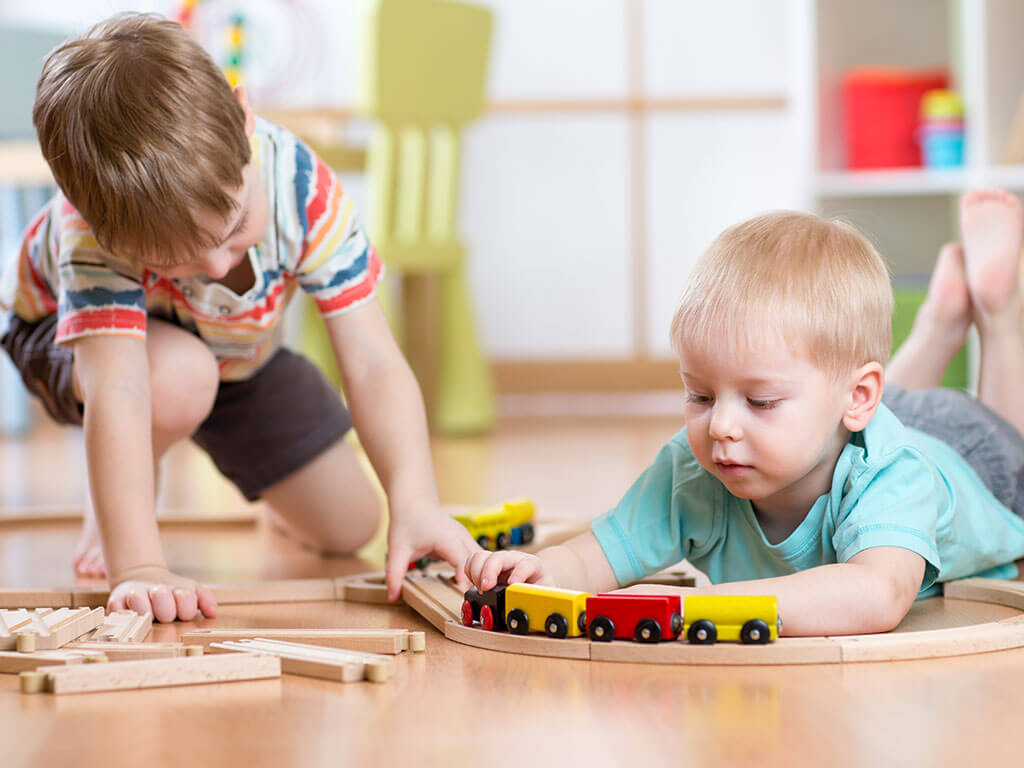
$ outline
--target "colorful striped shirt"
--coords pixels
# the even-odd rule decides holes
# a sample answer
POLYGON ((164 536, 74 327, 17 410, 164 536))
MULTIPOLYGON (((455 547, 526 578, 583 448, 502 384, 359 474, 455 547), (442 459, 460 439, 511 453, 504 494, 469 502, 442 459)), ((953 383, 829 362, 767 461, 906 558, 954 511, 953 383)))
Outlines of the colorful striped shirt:
MULTIPOLYGON (((217 356, 222 380, 242 380, 256 372, 283 344, 283 314, 297 284, 312 297, 324 318, 355 308, 373 296, 384 268, 357 220, 352 201, 325 163, 288 131, 259 118, 249 144, 271 211, 263 238, 248 253, 255 280, 243 296, 203 276, 168 279, 101 249, 84 220, 62 194, 58 193, 29 224, 19 253, 6 264, 0 283, 0 307, 32 323, 58 312, 57 344, 92 335, 124 335, 144 339, 147 315, 170 320, 197 334, 217 356)), ((0 321, 0 333, 6 328, 7 313, 0 321)))

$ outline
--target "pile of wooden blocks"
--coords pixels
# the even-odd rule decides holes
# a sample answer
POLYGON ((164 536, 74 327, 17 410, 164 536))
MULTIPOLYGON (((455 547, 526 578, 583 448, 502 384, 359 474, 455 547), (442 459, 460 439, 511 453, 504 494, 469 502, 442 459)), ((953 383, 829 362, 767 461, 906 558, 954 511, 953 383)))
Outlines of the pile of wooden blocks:
POLYGON ((46 691, 56 694, 144 688, 281 677, 282 672, 344 682, 363 680, 383 682, 391 676, 393 655, 406 651, 422 651, 425 647, 424 633, 401 629, 367 630, 322 629, 318 630, 252 629, 205 629, 185 633, 180 643, 143 642, 152 627, 152 616, 123 611, 105 615, 103 608, 0 609, 0 672, 20 674, 23 693, 46 691))

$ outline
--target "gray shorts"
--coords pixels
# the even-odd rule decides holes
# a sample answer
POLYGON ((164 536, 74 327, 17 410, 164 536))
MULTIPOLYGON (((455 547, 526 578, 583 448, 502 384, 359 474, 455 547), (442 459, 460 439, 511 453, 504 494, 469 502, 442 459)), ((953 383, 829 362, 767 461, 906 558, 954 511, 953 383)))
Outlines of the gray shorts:
MULTIPOLYGON (((218 468, 251 502, 259 498, 264 490, 301 468, 341 439, 352 426, 351 418, 338 393, 307 358, 282 348, 248 380, 221 383, 211 412, 192 437, 195 442, 208 453, 218 468)), ((12 315, 9 329, 2 342, 30 392, 41 400, 50 416, 60 424, 82 425, 84 412, 73 391, 73 349, 55 344, 56 314, 34 324, 12 315)))
POLYGON ((887 385, 882 400, 904 425, 912 427, 941 440, 958 451, 999 501, 1024 518, 1024 439, 1010 423, 971 396, 958 390, 943 388, 909 391, 893 385, 887 385))

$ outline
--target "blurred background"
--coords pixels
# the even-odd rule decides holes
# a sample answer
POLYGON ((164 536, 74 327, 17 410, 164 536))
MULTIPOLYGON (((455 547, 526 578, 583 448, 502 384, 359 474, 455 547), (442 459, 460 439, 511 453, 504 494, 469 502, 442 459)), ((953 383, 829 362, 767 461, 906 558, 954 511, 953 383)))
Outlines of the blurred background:
MULTIPOLYGON (((183 20, 233 80, 246 85, 254 109, 305 137, 333 167, 365 216, 371 239, 384 244, 392 237, 380 202, 402 198, 402 170, 384 183, 374 144, 406 94, 459 92, 460 116, 439 114, 459 140, 448 170, 455 260, 411 248, 394 255, 386 297, 430 404, 436 435, 487 434, 511 414, 523 412, 676 412, 678 379, 666 332, 675 303, 693 261, 723 227, 766 209, 793 208, 847 217, 874 241, 891 267, 898 298, 896 338, 906 332, 940 245, 957 237, 956 199, 965 188, 992 185, 1024 190, 1024 51, 1017 34, 1024 26, 1024 4, 1015 0, 490 0, 458 4, 435 0, 382 0, 395 13, 381 24, 381 0, 282 0, 125 3, 95 0, 53 0, 37 4, 0 0, 0 245, 9 258, 26 220, 47 197, 47 172, 34 147, 29 110, 42 57, 57 42, 120 10, 152 11, 183 20), (453 293, 408 281, 407 276, 454 274, 460 282, 453 293), (446 60, 425 84, 409 79, 446 60), (466 409, 445 414, 445 396, 466 409), (465 4, 477 12, 447 15, 465 4)), ((0 423, 6 435, 31 435, 38 420, 8 366, 0 379, 0 423)), ((970 386, 970 361, 962 357, 951 367, 947 383, 970 386)), ((315 332, 299 317, 296 344, 316 350, 315 332)))

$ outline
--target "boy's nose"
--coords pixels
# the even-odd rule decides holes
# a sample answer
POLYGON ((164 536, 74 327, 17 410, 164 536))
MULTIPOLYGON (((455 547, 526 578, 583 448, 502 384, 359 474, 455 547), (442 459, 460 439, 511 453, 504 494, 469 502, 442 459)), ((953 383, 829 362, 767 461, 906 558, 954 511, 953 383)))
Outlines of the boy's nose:
POLYGON ((229 269, 231 261, 231 255, 229 251, 225 249, 219 249, 219 250, 208 253, 205 260, 204 271, 208 277, 215 279, 223 278, 227 273, 229 269))
POLYGON ((738 439, 741 433, 739 423, 731 409, 720 402, 713 406, 709 427, 709 434, 714 440, 738 439))

